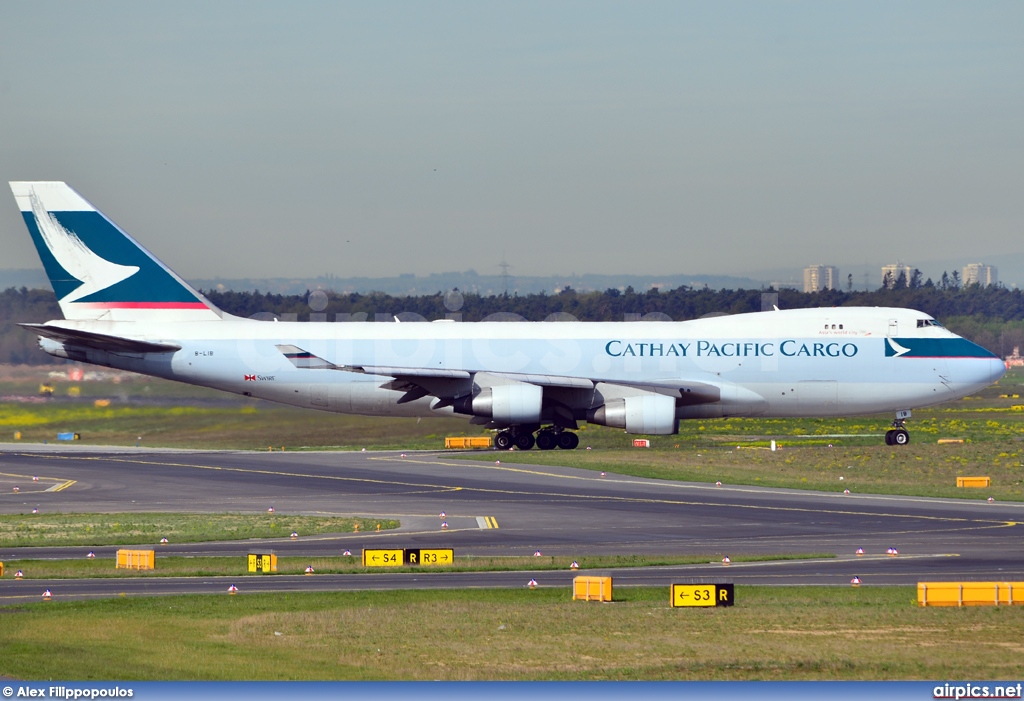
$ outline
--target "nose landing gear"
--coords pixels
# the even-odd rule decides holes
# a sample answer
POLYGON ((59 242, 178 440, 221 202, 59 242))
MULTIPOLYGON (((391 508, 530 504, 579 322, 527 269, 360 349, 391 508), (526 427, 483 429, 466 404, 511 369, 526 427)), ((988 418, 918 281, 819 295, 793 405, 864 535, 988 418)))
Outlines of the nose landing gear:
POLYGON ((906 419, 911 417, 911 412, 907 410, 897 412, 895 420, 891 423, 892 429, 888 430, 885 435, 885 441, 887 445, 894 446, 903 446, 909 444, 910 440, 909 432, 906 429, 906 419))

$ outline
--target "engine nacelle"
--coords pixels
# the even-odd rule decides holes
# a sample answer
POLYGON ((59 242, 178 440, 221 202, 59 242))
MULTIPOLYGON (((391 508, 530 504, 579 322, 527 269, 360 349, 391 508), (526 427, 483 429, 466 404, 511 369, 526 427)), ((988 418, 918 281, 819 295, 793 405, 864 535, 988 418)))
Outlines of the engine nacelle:
POLYGON ((481 388, 480 392, 469 401, 456 405, 457 412, 492 418, 495 422, 512 425, 517 424, 535 424, 540 422, 543 397, 543 387, 529 384, 513 384, 481 388))
POLYGON ((676 417, 676 403, 673 397, 655 394, 649 394, 612 400, 588 413, 588 422, 612 427, 623 428, 629 433, 655 435, 668 435, 678 433, 678 421, 676 417))

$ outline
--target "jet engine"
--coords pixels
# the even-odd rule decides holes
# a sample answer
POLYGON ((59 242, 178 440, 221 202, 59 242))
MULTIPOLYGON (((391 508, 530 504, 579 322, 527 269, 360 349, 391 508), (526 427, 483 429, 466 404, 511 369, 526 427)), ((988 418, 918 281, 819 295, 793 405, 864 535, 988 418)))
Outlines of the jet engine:
POLYGON ((460 413, 492 418, 495 422, 508 425, 535 424, 540 422, 543 396, 543 388, 539 386, 523 383, 485 387, 473 397, 467 397, 455 404, 455 410, 460 413))
POLYGON ((625 429, 627 433, 660 435, 678 434, 678 421, 676 417, 676 402, 674 397, 656 394, 646 394, 610 400, 604 404, 588 412, 587 422, 625 429))

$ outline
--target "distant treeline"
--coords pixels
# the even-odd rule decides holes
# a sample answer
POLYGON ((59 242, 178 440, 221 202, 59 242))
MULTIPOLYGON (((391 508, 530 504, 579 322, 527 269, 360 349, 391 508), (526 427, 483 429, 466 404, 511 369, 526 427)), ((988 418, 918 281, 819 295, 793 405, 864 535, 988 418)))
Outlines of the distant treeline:
POLYGON ((0 293, 0 363, 9 364, 28 364, 33 365, 65 362, 51 357, 38 348, 37 336, 16 326, 20 322, 41 322, 62 317, 54 293, 49 290, 23 288, 9 288, 0 293))
MULTIPOLYGON (((573 317, 581 321, 622 321, 628 319, 692 320, 709 314, 757 312, 776 299, 780 309, 844 306, 880 306, 913 308, 934 316, 950 329, 1005 357, 1016 346, 1024 346, 1024 295, 1020 289, 917 283, 911 287, 884 288, 870 292, 824 291, 810 294, 791 290, 720 290, 684 288, 638 293, 632 290, 578 293, 569 288, 555 295, 537 294, 518 296, 440 293, 423 296, 392 296, 384 294, 328 294, 324 296, 263 294, 259 292, 205 292, 209 300, 228 313, 244 317, 259 315, 309 320, 312 312, 318 320, 391 321, 395 315, 403 321, 442 319, 454 312, 465 321, 523 318, 532 321, 573 317)), ((61 317, 54 295, 49 291, 10 288, 0 293, 0 362, 41 364, 54 360, 37 349, 34 335, 13 326, 20 321, 38 322, 61 317)))
MULTIPOLYGON (((518 296, 463 294, 460 312, 464 321, 478 321, 495 314, 512 313, 531 321, 541 321, 553 314, 568 313, 582 321, 603 321, 622 320, 628 315, 665 314, 673 320, 694 319, 712 313, 740 313, 761 311, 765 293, 772 294, 774 290, 716 290, 681 287, 666 291, 635 292, 631 289, 580 293, 568 288, 559 293, 518 296)), ((785 290, 778 291, 778 306, 783 309, 842 306, 883 306, 912 308, 928 313, 941 321, 953 317, 977 317, 992 321, 1024 321, 1024 295, 1021 290, 998 287, 974 287, 943 289, 937 286, 856 292, 829 290, 813 293, 785 290)), ((444 318, 448 311, 445 292, 422 296, 393 296, 382 294, 328 294, 326 307, 322 311, 332 321, 337 314, 365 313, 370 321, 377 315, 388 317, 404 312, 411 312, 430 320, 444 318)), ((307 295, 283 295, 228 291, 205 293, 210 300, 222 309, 239 316, 250 316, 257 313, 298 314, 300 319, 307 319, 311 310, 307 295)))

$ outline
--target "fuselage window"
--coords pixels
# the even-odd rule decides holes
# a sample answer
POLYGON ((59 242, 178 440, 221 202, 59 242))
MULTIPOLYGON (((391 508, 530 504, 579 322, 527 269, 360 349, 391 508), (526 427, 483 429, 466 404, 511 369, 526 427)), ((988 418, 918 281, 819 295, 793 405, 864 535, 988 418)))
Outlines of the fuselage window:
POLYGON ((840 330, 843 330, 843 324, 840 324, 839 327, 840 330))

